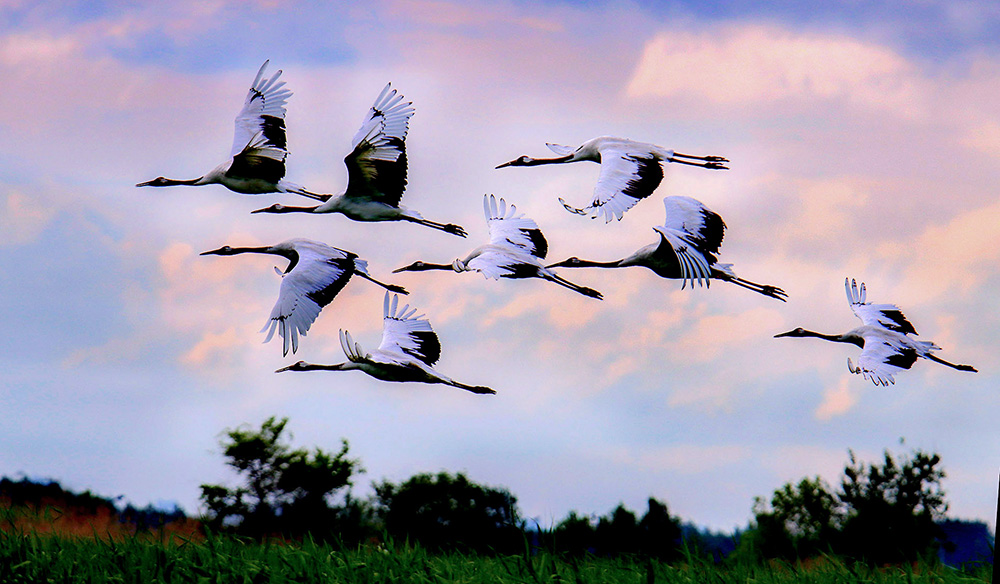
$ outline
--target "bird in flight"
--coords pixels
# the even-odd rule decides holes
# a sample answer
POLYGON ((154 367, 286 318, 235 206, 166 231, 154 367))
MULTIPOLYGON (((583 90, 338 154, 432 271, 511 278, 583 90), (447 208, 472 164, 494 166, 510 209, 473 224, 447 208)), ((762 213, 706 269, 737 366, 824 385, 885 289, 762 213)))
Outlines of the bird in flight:
POLYGON ((848 368, 851 373, 859 374, 873 382, 877 386, 885 386, 895 383, 894 376, 898 372, 910 369, 919 357, 962 371, 977 372, 975 368, 969 365, 954 364, 935 356, 933 352, 941 349, 934 342, 916 340, 908 335, 917 333, 898 307, 892 304, 872 304, 866 301, 866 290, 863 282, 859 292, 855 280, 844 279, 848 302, 853 312, 863 322, 861 326, 842 334, 824 334, 800 328, 778 334, 774 337, 813 337, 835 342, 855 344, 862 349, 856 367, 848 357, 848 368))
POLYGON ((268 254, 282 256, 290 261, 283 273, 275 267, 282 280, 278 298, 261 332, 268 331, 265 343, 271 340, 276 330, 283 340, 282 349, 284 357, 290 349, 294 353, 298 350, 298 336, 305 336, 322 309, 330 303, 352 277, 356 275, 391 291, 404 294, 409 293, 402 287, 383 283, 370 276, 367 271, 367 262, 353 253, 318 242, 300 238, 295 238, 272 246, 254 247, 234 247, 226 246, 199 254, 228 256, 246 253, 268 254))
POLYGON ((188 180, 169 179, 161 176, 146 182, 138 183, 136 187, 195 186, 220 184, 235 192, 245 194, 292 193, 323 201, 323 196, 285 180, 285 161, 288 154, 285 131, 285 105, 292 92, 284 88, 285 82, 278 82, 282 70, 269 77, 263 77, 269 61, 265 61, 259 70, 249 90, 242 109, 235 119, 235 130, 230 159, 203 176, 188 180))
POLYGON ((463 259, 457 259, 450 264, 436 264, 420 261, 397 269, 392 272, 442 270, 459 272, 474 271, 493 279, 508 278, 512 279, 539 278, 550 281, 589 297, 602 299, 601 292, 573 284, 540 263, 547 253, 548 245, 544 235, 533 220, 517 212, 514 204, 507 206, 503 198, 497 199, 492 195, 484 195, 484 212, 489 228, 490 242, 474 249, 463 259))
POLYGON ((435 371, 432 367, 440 357, 441 345, 429 322, 421 316, 414 316, 416 309, 411 309, 407 304, 398 310, 398 296, 385 292, 383 309, 383 329, 381 343, 377 349, 367 352, 352 340, 349 332, 340 329, 340 339, 343 350, 348 358, 347 362, 331 365, 312 364, 302 361, 275 371, 311 371, 316 370, 337 371, 360 370, 377 379, 394 382, 418 382, 432 384, 444 384, 478 394, 496 394, 493 389, 482 386, 471 386, 453 380, 435 371))
POLYGON ((317 214, 340 213, 353 220, 370 222, 387 221, 408 221, 463 237, 467 234, 461 226, 425 220, 420 213, 399 205, 407 183, 407 162, 405 142, 409 120, 414 112, 411 102, 404 102, 403 97, 387 84, 377 98, 352 141, 353 150, 344 160, 348 170, 348 183, 346 191, 337 195, 322 195, 322 204, 310 207, 301 207, 278 204, 253 211, 253 213, 308 213, 317 214))
POLYGON ((583 208, 576 208, 567 204, 563 198, 558 199, 565 209, 575 214, 588 215, 595 218, 603 214, 607 223, 614 219, 621 220, 625 212, 641 200, 649 196, 658 187, 664 176, 661 162, 671 162, 718 170, 728 170, 725 164, 728 160, 720 156, 698 156, 683 154, 654 145, 621 138, 602 136, 588 141, 575 149, 569 146, 547 143, 547 147, 560 156, 553 158, 535 158, 523 156, 497 166, 497 169, 509 166, 530 166, 590 161, 599 163, 601 168, 591 204, 583 208))
POLYGON ((709 286, 712 279, 723 280, 784 302, 787 294, 778 287, 759 284, 737 277, 732 268, 732 264, 720 264, 717 258, 726 226, 721 216, 705 207, 701 202, 689 197, 671 196, 662 199, 667 213, 664 225, 653 227, 659 236, 659 242, 643 247, 628 257, 614 261, 604 262, 585 260, 574 257, 546 266, 547 268, 564 267, 576 268, 583 267, 618 268, 637 266, 646 267, 662 278, 682 280, 682 290, 689 281, 693 289, 696 283, 709 286))

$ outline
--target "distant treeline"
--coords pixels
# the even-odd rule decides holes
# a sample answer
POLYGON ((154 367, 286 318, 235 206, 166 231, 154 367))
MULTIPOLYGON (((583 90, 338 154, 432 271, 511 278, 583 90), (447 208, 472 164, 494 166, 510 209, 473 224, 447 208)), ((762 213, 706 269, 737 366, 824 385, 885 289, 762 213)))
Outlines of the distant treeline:
POLYGON ((116 500, 95 495, 87 491, 77 493, 64 489, 58 482, 50 480, 32 480, 26 477, 16 480, 5 477, 0 480, 0 530, 27 530, 64 535, 95 535, 119 538, 145 531, 160 530, 176 534, 190 536, 201 534, 201 521, 190 518, 179 508, 164 510, 150 505, 139 509, 128 502, 122 509, 116 504, 116 500))
POLYGON ((242 478, 238 486, 204 484, 201 488, 205 514, 195 523, 178 508, 168 511, 147 507, 139 510, 130 504, 119 511, 112 501, 88 493, 72 494, 53 482, 0 480, 0 508, 8 507, 8 517, 0 529, 14 525, 10 509, 74 509, 108 517, 131 531, 185 528, 180 532, 193 533, 201 529, 255 538, 308 539, 351 547, 373 544, 416 545, 431 551, 510 554, 541 550, 565 556, 644 557, 668 562, 696 556, 714 561, 758 561, 776 558, 793 561, 827 554, 877 564, 945 560, 952 564, 990 560, 992 538, 984 523, 947 520, 939 456, 917 450, 898 459, 887 451, 880 463, 857 462, 852 452, 838 489, 833 489, 818 477, 784 485, 768 499, 757 498, 753 507, 755 520, 745 529, 732 534, 710 533, 671 515, 666 503, 651 497, 641 515, 621 505, 600 517, 572 512, 553 526, 544 528, 521 516, 516 497, 505 488, 477 484, 462 473, 418 474, 398 484, 385 480, 374 484, 374 494, 362 500, 351 495, 352 482, 362 471, 360 461, 350 458, 346 439, 337 453, 291 447, 283 436, 288 419, 269 418, 258 428, 243 427, 227 430, 221 444, 225 460, 242 478))

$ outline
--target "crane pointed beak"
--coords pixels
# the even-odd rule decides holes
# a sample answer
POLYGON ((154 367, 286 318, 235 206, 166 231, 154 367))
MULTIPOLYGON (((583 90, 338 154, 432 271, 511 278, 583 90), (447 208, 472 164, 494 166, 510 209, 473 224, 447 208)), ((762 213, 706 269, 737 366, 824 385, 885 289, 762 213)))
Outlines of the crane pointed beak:
POLYGON ((794 329, 793 331, 789 331, 782 333, 774 335, 773 339, 774 338, 778 338, 783 337, 790 336, 794 333, 794 329))
POLYGON ((276 370, 275 373, 278 373, 290 370, 291 368, 292 370, 293 365, 288 365, 290 366, 283 367, 276 370))
POLYGON ((219 249, 202 252, 199 254, 200 256, 211 255, 221 255, 220 251, 225 248, 219 248, 219 249))
POLYGON ((505 167, 510 166, 512 165, 514 161, 508 161, 510 162, 503 163, 495 167, 495 169, 499 169, 505 167))

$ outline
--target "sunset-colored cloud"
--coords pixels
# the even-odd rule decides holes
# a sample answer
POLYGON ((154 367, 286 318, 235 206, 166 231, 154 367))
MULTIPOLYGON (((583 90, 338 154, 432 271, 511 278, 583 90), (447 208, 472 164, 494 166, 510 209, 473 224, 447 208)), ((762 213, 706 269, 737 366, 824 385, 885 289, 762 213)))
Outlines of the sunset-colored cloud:
POLYGON ((840 416, 849 412, 858 402, 858 390, 854 384, 856 379, 849 375, 843 375, 835 386, 825 389, 823 393, 823 402, 816 408, 815 415, 818 420, 826 421, 836 416, 840 416))
POLYGON ((897 115, 916 116, 924 113, 922 82, 911 64, 892 50, 847 36, 825 33, 802 33, 767 25, 735 26, 731 25, 700 31, 673 30, 661 33, 648 43, 628 87, 628 94, 633 97, 642 96, 700 98, 727 105, 747 106, 782 102, 788 100, 819 100, 840 101, 897 115))

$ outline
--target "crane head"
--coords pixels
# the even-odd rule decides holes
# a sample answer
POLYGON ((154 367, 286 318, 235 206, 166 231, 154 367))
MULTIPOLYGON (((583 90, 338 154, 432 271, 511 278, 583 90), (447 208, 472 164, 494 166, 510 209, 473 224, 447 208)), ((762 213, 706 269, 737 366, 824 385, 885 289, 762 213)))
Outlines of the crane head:
POLYGON ((505 163, 499 165, 495 167, 497 169, 509 166, 529 166, 533 159, 525 155, 524 155, 505 163))
POLYGON ((279 203, 275 203, 269 207, 255 210, 251 212, 252 214, 261 213, 281 213, 285 212, 285 206, 279 203))
POLYGON ((234 250, 231 246, 226 245, 217 249, 203 252, 198 255, 235 255, 236 252, 234 250))
POLYGON ((155 187, 170 186, 175 183, 164 177, 160 176, 152 180, 144 182, 139 183, 135 185, 136 187, 153 186, 155 187))
POLYGON ((409 265, 393 270, 392 274, 393 273, 397 273, 405 271, 424 271, 428 270, 433 269, 430 265, 422 261, 418 260, 409 265))
POLYGON ((291 365, 278 369, 274 372, 295 371, 301 371, 308 370, 309 363, 303 361, 299 361, 291 365))
POLYGON ((801 337, 810 336, 806 330, 800 327, 799 327, 789 331, 775 335, 774 334, 774 338, 787 337, 801 337))
POLYGON ((579 258, 574 256, 560 262, 552 264, 545 266, 546 268, 563 267, 576 267, 581 266, 583 262, 579 258))

